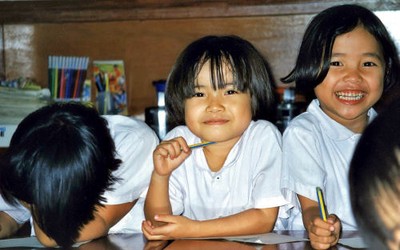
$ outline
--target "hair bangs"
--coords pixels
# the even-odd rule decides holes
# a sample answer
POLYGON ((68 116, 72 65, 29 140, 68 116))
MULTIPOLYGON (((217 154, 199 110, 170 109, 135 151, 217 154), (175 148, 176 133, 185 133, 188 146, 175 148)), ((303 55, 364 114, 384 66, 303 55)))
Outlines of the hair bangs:
POLYGON ((195 80, 203 67, 208 61, 210 69, 210 79, 211 85, 214 90, 221 89, 225 88, 227 84, 232 84, 240 91, 244 92, 248 90, 250 81, 252 77, 251 73, 247 69, 248 67, 244 56, 237 53, 235 54, 232 50, 221 47, 217 47, 217 48, 204 51, 204 54, 199 62, 195 64, 192 76, 192 86, 191 84, 192 91, 187 96, 189 99, 194 93, 194 89, 196 86, 195 80), (226 82, 228 74, 232 74, 233 82, 226 82))

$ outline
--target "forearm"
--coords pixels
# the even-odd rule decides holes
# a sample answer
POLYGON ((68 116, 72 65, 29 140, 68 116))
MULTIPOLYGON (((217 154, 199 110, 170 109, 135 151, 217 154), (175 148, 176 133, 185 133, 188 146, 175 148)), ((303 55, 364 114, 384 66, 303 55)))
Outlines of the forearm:
POLYGON ((0 238, 6 238, 11 236, 16 233, 21 226, 11 217, 6 213, 4 212, 0 212, 0 238))
MULTIPOLYGON (((120 204, 99 206, 96 207, 96 212, 94 212, 94 219, 90 221, 81 228, 79 235, 75 242, 83 242, 91 240, 107 235, 110 228, 123 218, 133 207, 137 200, 134 201, 120 204)), ((54 240, 50 238, 39 228, 35 222, 34 223, 35 232, 39 241, 46 246, 56 246, 57 244, 54 240)))
POLYGON ((172 210, 169 198, 169 176, 161 176, 154 172, 153 171, 148 191, 145 202, 144 209, 146 219, 151 221, 154 226, 161 223, 154 221, 154 216, 158 214, 172 214, 172 210))
POLYGON ((306 230, 309 231, 309 228, 312 226, 315 219, 316 218, 320 216, 319 207, 317 202, 310 199, 306 197, 299 195, 298 196, 302 210, 302 216, 303 224, 306 230))
POLYGON ((208 237, 212 236, 219 237, 239 235, 247 235, 265 233, 270 232, 273 230, 276 220, 278 212, 278 208, 269 208, 267 209, 250 209, 237 214, 225 217, 212 220, 203 221, 199 222, 199 226, 198 230, 199 235, 195 235, 194 237, 208 237))
POLYGON ((319 208, 317 207, 310 207, 305 210, 303 210, 302 214, 303 224, 306 230, 308 231, 311 226, 312 225, 315 218, 320 216, 319 213, 319 208))

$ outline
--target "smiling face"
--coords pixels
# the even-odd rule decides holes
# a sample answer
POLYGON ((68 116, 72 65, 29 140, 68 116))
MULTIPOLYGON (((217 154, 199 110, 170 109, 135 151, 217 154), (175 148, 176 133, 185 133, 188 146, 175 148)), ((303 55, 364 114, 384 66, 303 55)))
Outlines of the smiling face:
POLYGON ((207 61, 201 69, 197 77, 195 92, 194 96, 185 101, 185 123, 192 132, 203 140, 208 141, 236 143, 252 121, 251 98, 249 92, 240 92, 235 86, 233 82, 233 74, 224 63, 223 71, 225 87, 220 89, 214 90, 211 81, 210 65, 207 61))
POLYGON ((361 25, 350 32, 341 35, 336 38, 332 49, 332 53, 329 71, 323 82, 318 85, 314 90, 316 95, 320 102, 321 109, 330 117, 334 120, 345 126, 354 132, 360 133, 365 127, 367 123, 367 112, 380 98, 383 91, 385 66, 382 51, 376 39, 367 31, 361 25))

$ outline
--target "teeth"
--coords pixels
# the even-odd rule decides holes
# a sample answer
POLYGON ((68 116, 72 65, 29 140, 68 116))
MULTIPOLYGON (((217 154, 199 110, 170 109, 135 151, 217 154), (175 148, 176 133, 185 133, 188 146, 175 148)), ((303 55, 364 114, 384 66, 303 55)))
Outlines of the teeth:
POLYGON ((365 94, 360 92, 359 93, 345 92, 337 92, 335 93, 338 98, 344 100, 354 101, 359 100, 364 97, 365 94))

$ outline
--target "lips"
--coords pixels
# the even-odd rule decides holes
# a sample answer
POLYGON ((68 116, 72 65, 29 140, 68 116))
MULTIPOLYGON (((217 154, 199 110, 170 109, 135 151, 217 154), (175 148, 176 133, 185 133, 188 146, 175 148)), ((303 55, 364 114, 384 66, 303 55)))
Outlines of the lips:
POLYGON ((365 92, 359 91, 337 91, 339 92, 335 92, 335 94, 338 98, 339 99, 345 101, 357 101, 363 98, 366 94, 365 92))
POLYGON ((204 121, 205 124, 210 125, 221 125, 226 123, 230 120, 224 119, 212 119, 204 121))

